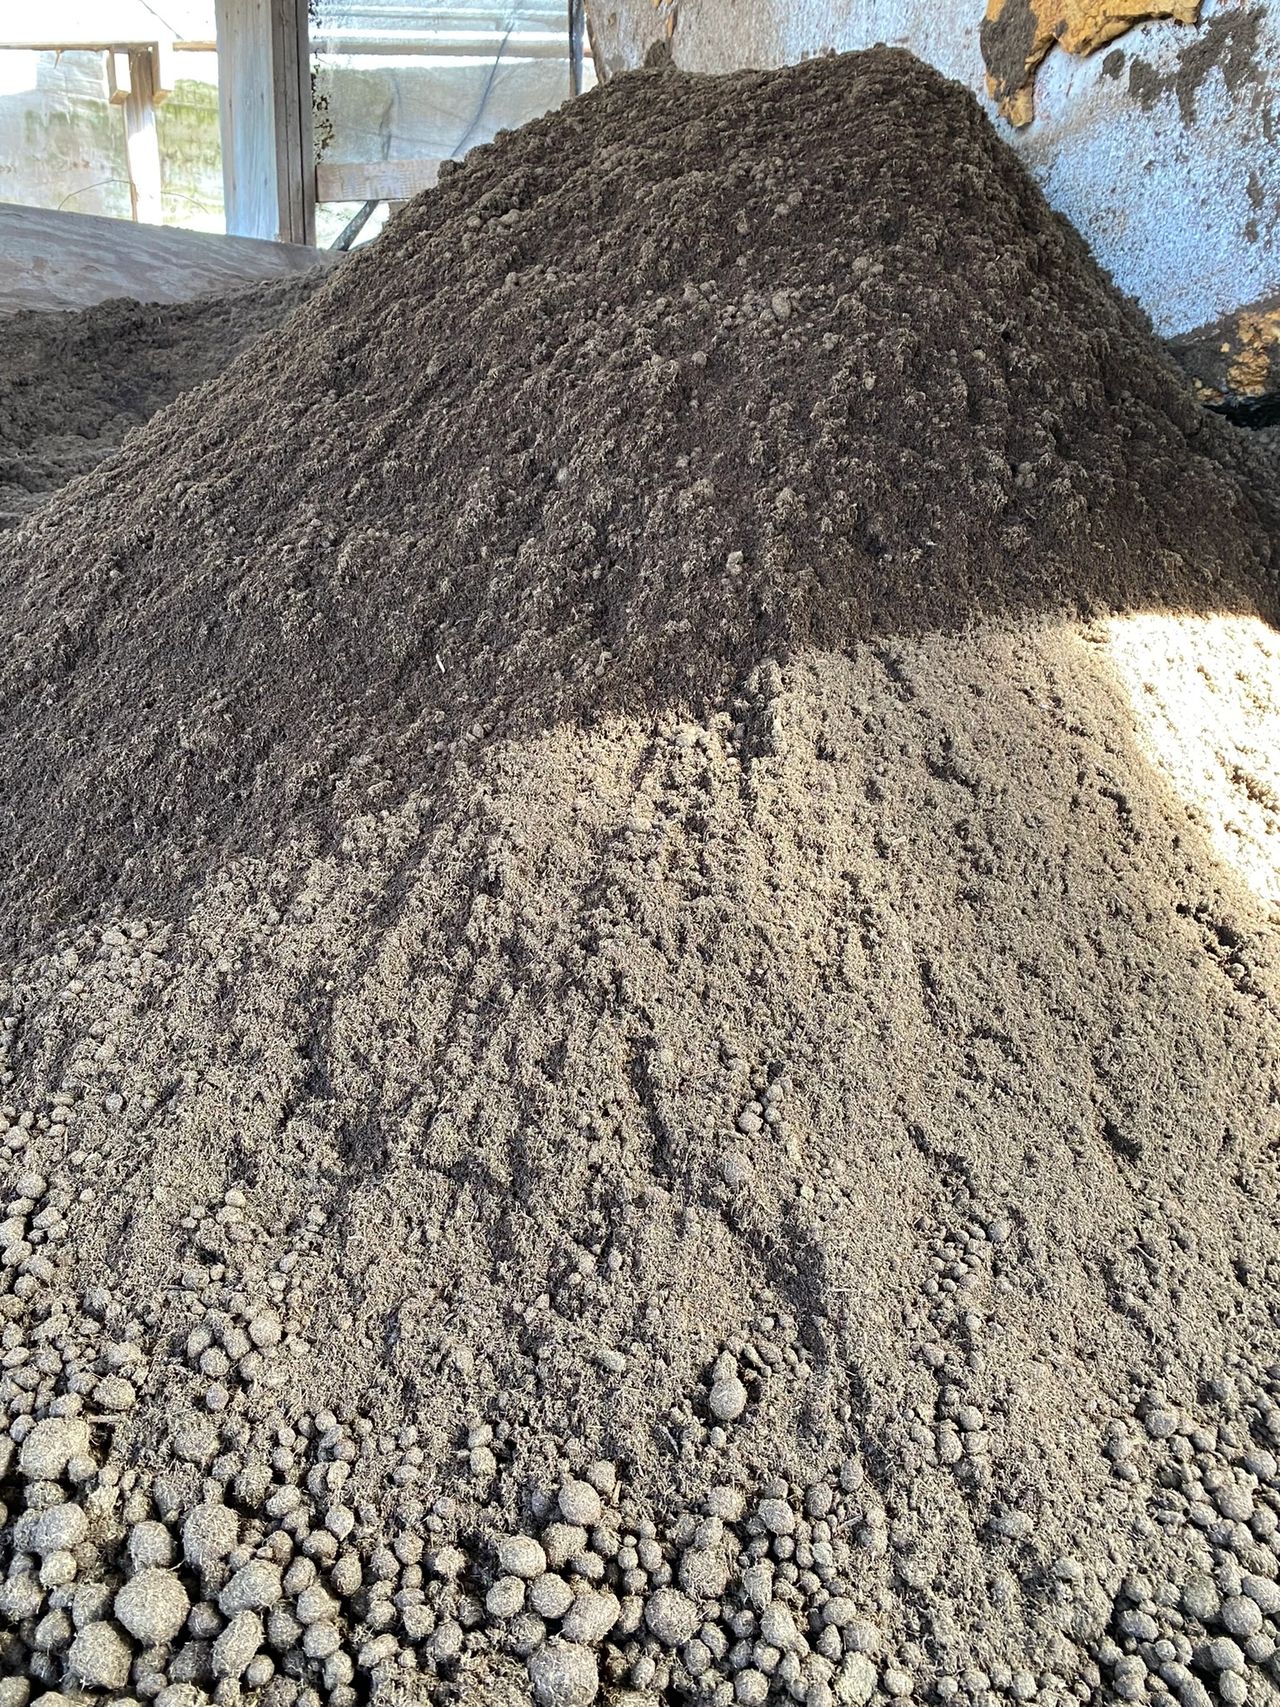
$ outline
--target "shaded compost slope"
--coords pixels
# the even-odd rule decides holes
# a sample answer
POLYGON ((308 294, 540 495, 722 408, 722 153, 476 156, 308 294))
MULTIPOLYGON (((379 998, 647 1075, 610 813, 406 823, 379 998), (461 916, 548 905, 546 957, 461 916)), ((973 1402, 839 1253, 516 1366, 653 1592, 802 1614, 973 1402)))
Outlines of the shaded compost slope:
POLYGON ((321 282, 316 274, 166 306, 118 298, 83 310, 17 312, 0 319, 4 353, 0 359, 0 527, 13 525, 66 482, 88 472, 115 452, 126 435, 185 390, 217 376, 241 349, 285 317, 321 282))

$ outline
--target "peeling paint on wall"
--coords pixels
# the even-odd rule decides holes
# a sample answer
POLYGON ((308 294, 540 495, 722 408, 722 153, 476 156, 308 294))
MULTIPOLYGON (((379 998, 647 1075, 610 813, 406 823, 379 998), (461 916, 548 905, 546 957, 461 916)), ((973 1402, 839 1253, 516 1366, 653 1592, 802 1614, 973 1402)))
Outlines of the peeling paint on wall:
POLYGON ((1271 309, 1240 315, 1238 322, 1238 349, 1227 368, 1228 390, 1241 397, 1255 397, 1280 388, 1280 305, 1271 309))
POLYGON ((1073 56, 1087 56, 1140 23, 1166 19, 1185 24, 1197 23, 1201 0, 989 0, 980 36, 988 89, 1002 116, 1018 128, 1029 124, 1034 116, 1034 88, 1037 69, 1056 43, 1073 56))

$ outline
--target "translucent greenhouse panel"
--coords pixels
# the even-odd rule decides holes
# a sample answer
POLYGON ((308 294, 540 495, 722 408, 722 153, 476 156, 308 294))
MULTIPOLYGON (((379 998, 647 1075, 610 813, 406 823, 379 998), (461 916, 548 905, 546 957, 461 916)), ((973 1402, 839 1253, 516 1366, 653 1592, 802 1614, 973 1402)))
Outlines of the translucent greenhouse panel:
MULTIPOLYGON (((366 5, 317 0, 312 9, 311 32, 317 158, 322 163, 435 162, 462 158, 468 150, 561 104, 572 94, 572 60, 567 3, 527 0, 513 7, 413 3, 366 5)), ((332 241, 359 202, 322 204, 319 215, 319 242, 332 241)), ((589 56, 582 68, 583 88, 594 83, 589 56)))

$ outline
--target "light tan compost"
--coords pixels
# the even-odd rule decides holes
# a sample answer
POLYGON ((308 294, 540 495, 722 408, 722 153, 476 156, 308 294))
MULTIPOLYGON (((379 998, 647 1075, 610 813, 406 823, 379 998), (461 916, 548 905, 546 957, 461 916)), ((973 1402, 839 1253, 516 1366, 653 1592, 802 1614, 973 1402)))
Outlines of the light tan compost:
POLYGON ((1276 518, 1230 441, 961 91, 896 51, 710 81, 655 71, 622 80, 475 154, 215 383, 185 396, 0 545, 4 1030, 3 1561, 0 1707, 33 1701, 356 1707, 357 1702, 839 1704, 1113 1701, 1271 1707, 1280 1697, 1280 1186, 1276 518))

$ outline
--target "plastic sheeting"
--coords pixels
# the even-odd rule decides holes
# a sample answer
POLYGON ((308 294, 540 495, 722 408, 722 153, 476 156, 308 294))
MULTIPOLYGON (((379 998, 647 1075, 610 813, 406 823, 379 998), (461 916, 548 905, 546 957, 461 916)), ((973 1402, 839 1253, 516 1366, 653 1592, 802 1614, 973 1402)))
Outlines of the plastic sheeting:
MULTIPOLYGON (((570 93, 568 0, 521 0, 515 5, 417 3, 406 0, 380 5, 320 1, 312 9, 316 153, 333 162, 460 158, 471 148, 560 104, 570 93)), ((128 218, 130 207, 121 112, 107 103, 102 55, 97 53, 0 52, 0 200, 128 218)), ((215 55, 183 52, 175 57, 179 86, 157 112, 162 168, 164 222, 207 230, 223 230, 215 55)), ((213 35, 213 0, 153 0, 156 16, 182 39, 213 35)), ((331 244, 354 210, 354 204, 331 204, 318 210, 318 241, 331 244)), ((379 228, 375 219, 361 235, 367 239, 379 228)), ((588 58, 583 84, 594 82, 588 58)))
MULTIPOLYGON (((568 8, 561 0, 523 0, 510 7, 404 1, 396 6, 319 2, 312 23, 317 145, 327 159, 346 161, 460 158, 468 149, 557 106, 570 95, 568 8)), ((584 83, 592 82, 588 61, 584 83)))

